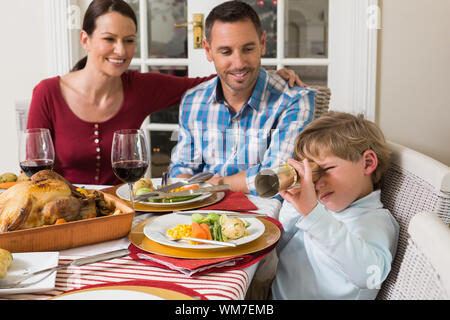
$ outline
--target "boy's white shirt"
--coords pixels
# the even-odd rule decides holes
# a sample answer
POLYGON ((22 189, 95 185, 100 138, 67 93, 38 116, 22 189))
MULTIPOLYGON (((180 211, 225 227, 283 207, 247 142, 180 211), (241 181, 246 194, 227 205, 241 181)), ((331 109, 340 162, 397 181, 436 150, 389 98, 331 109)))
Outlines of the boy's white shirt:
POLYGON ((285 201, 280 212, 280 221, 283 225, 284 232, 277 247, 279 258, 277 274, 272 286, 272 294, 274 299, 374 299, 379 291, 380 285, 386 278, 391 268, 391 264, 396 251, 399 228, 398 224, 387 209, 384 209, 380 199, 380 191, 378 190, 353 203, 346 209, 338 213, 334 213, 319 203, 313 211, 305 217, 298 213, 292 205, 285 201))

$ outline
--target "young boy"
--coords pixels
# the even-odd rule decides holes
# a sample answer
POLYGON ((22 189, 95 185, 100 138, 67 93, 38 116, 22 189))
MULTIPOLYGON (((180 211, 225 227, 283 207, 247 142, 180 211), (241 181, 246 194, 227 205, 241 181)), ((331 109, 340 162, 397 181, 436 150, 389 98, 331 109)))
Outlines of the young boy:
POLYGON ((280 220, 285 230, 277 248, 279 259, 276 276, 272 286, 272 299, 374 299, 382 283, 388 275, 396 249, 399 226, 388 210, 383 208, 377 184, 389 165, 389 152, 382 132, 376 125, 360 116, 339 112, 329 112, 305 127, 296 140, 295 159, 288 162, 295 168, 302 180, 300 186, 280 193, 285 200, 280 213, 280 220), (311 171, 307 158, 314 161, 323 169, 320 179, 313 185, 311 171))

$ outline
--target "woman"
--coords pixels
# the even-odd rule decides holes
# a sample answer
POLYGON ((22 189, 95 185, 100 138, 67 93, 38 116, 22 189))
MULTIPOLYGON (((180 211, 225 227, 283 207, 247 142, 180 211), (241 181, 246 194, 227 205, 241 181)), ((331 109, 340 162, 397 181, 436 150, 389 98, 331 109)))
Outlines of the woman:
MULTIPOLYGON (((83 29, 80 34, 81 45, 87 52, 87 57, 81 60, 70 73, 41 81, 34 89, 28 120, 27 128, 50 128, 56 152, 54 169, 72 183, 112 185, 120 183, 113 173, 111 166, 111 149, 114 130, 139 128, 148 115, 176 104, 186 90, 214 77, 215 75, 203 78, 189 78, 177 77, 155 73, 140 73, 136 71, 127 70, 134 55, 137 29, 137 20, 134 12, 128 4, 121 0, 94 0, 88 8, 83 21, 83 29)), ((282 69, 280 76, 290 79, 290 84, 302 82, 293 73, 282 69)))

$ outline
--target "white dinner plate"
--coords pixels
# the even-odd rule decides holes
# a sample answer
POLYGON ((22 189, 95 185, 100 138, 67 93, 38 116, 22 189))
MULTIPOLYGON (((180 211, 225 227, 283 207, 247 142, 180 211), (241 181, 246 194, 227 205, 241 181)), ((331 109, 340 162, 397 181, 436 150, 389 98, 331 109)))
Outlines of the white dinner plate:
POLYGON ((82 289, 77 290, 66 293, 50 298, 52 300, 192 300, 195 299, 185 294, 171 289, 167 289, 156 286, 148 285, 142 285, 122 284, 121 282, 101 287, 82 289))
MULTIPOLYGON (((193 245, 185 241, 179 241, 177 242, 169 240, 167 234, 167 230, 174 228, 177 224, 191 224, 191 217, 189 216, 178 215, 174 213, 161 216, 151 220, 143 229, 144 235, 151 240, 164 245, 181 248, 198 249, 211 249, 224 248, 224 246, 212 244, 199 244, 193 245)), ((247 221, 251 224, 247 229, 250 235, 234 240, 228 240, 228 242, 234 243, 240 245, 253 241, 262 235, 265 230, 264 224, 256 218, 239 218, 247 221)), ((212 210, 211 211, 205 210, 197 212, 206 216, 209 212, 214 212, 220 215, 226 211, 212 210)), ((227 211, 225 212, 232 213, 231 211, 227 211)))
MULTIPOLYGON (((137 202, 147 205, 158 207, 169 207, 178 206, 190 203, 201 201, 206 199, 213 194, 209 192, 189 200, 171 203, 161 203, 142 201, 137 202)), ((117 196, 125 200, 130 201, 129 185, 125 184, 120 186, 116 191, 117 196)), ((158 189, 161 183, 161 178, 155 178, 151 179, 154 187, 158 189)), ((171 184, 179 181, 185 181, 182 179, 171 179, 171 184)), ((208 185, 199 185, 202 186, 210 186, 208 185)))
MULTIPOLYGON (((31 272, 53 267, 58 266, 59 252, 31 252, 29 253, 12 253, 13 259, 5 278, 1 279, 0 282, 12 280, 17 277, 31 272)), ((22 283, 32 283, 42 278, 43 280, 27 287, 21 288, 0 289, 0 296, 4 295, 24 293, 43 292, 51 290, 55 287, 56 272, 54 272, 46 278, 45 277, 50 273, 48 272, 31 277, 22 283)))

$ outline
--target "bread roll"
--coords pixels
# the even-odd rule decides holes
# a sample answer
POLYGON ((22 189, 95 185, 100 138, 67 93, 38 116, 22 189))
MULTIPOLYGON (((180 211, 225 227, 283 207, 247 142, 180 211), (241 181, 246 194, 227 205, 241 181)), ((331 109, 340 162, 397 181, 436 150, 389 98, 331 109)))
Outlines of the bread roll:
POLYGON ((0 279, 4 278, 6 275, 8 269, 13 260, 12 254, 8 251, 0 248, 0 279))
POLYGON ((152 182, 149 178, 141 178, 141 179, 134 183, 134 194, 136 195, 137 190, 144 188, 147 188, 151 190, 155 190, 154 189, 152 182))
POLYGON ((8 172, 1 175, 0 176, 0 183, 10 182, 14 182, 17 181, 17 175, 13 173, 8 172))

